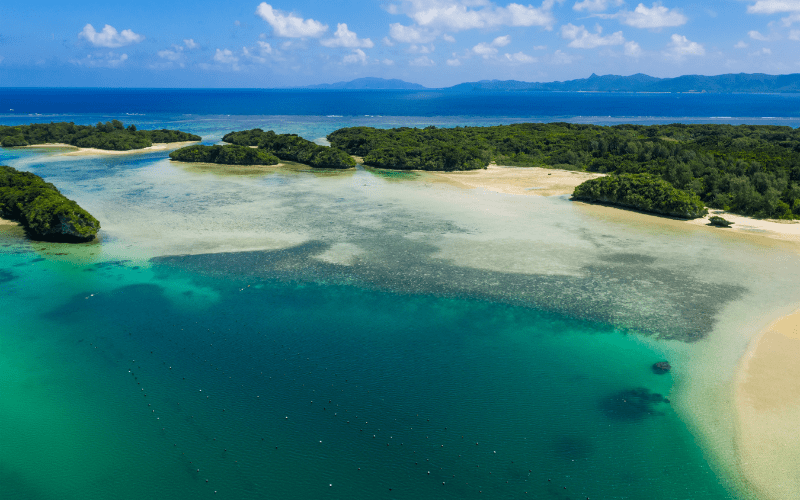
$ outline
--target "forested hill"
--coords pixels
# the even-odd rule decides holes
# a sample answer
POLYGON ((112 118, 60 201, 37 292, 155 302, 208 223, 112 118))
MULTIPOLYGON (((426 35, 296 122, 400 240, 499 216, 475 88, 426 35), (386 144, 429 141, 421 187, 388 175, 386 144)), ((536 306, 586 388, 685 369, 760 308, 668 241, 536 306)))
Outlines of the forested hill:
POLYGON ((650 174, 668 182, 676 188, 698 195, 707 206, 759 217, 790 219, 800 219, 800 130, 789 127, 758 125, 633 125, 603 126, 563 123, 528 123, 493 127, 417 128, 378 129, 362 127, 340 129, 327 136, 332 146, 364 158, 364 164, 384 168, 434 170, 465 170, 485 167, 490 161, 513 166, 537 166, 617 174, 650 174))
POLYGON ((739 73, 712 76, 696 75, 688 75, 672 78, 658 78, 642 74, 626 76, 610 75, 599 76, 594 74, 587 78, 558 82, 534 82, 487 80, 460 84, 443 90, 456 91, 558 91, 567 92, 588 91, 611 92, 697 92, 722 93, 800 93, 800 74, 776 75, 739 73))
POLYGON ((96 125, 76 125, 70 122, 8 126, 0 125, 0 144, 4 147, 12 147, 54 143, 68 144, 76 147, 123 151, 146 148, 156 143, 168 143, 190 141, 201 141, 200 136, 180 131, 164 129, 158 130, 139 130, 133 125, 126 127, 118 120, 113 120, 105 123, 100 122, 96 125))

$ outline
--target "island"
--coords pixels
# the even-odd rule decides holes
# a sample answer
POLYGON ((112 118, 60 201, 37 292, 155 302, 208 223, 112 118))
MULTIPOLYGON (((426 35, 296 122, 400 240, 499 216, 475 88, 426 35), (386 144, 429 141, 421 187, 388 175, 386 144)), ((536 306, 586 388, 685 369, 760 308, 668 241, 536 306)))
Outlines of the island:
POLYGON ((135 125, 125 126, 119 119, 103 123, 99 122, 95 125, 76 125, 71 122, 65 122, 11 126, 0 125, 0 144, 4 147, 16 147, 49 144, 62 144, 76 147, 115 151, 127 151, 147 148, 156 143, 170 143, 194 141, 201 141, 201 136, 176 130, 163 129, 157 130, 138 130, 135 125))
POLYGON ((21 172, 9 166, 0 166, 0 217, 19 222, 32 239, 73 243, 86 242, 94 239, 100 227, 99 221, 76 203, 62 195, 54 185, 45 181, 41 177, 29 172, 21 172))
POLYGON ((267 151, 282 160, 291 161, 305 164, 315 168, 340 169, 355 168, 356 162, 347 152, 334 148, 319 145, 302 138, 295 134, 277 134, 273 131, 264 132, 261 128, 242 131, 228 133, 221 139, 225 142, 243 146, 256 147, 261 150, 267 151))
POLYGON ((195 145, 182 148, 174 151, 169 154, 171 160, 175 161, 190 162, 197 162, 228 165, 275 165, 279 163, 279 158, 269 152, 259 149, 243 146, 230 144, 228 145, 195 145))
MULTIPOLYGON (((641 178, 636 182, 624 181, 628 189, 644 189, 643 196, 661 193, 665 185, 653 186, 650 181, 659 178, 677 189, 698 197, 706 206, 748 216, 788 220, 800 218, 800 130, 786 126, 701 124, 633 125, 604 126, 566 123, 524 123, 489 127, 413 128, 376 129, 369 127, 353 127, 337 130, 327 136, 333 148, 361 157, 366 166, 404 170, 458 171, 485 168, 492 162, 500 165, 524 167, 531 166, 607 174, 648 174, 653 177, 641 178)), ((649 202, 638 208, 645 210, 654 205, 649 202)), ((681 196, 674 192, 667 197, 681 196)), ((634 193, 627 193, 628 202, 634 193)))

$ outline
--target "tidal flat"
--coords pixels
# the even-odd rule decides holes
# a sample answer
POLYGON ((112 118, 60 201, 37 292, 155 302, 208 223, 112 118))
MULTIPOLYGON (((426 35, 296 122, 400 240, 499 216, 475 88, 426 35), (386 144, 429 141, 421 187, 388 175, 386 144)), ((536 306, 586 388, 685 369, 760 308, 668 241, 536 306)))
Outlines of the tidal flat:
MULTIPOLYGON (((798 307, 800 260, 793 243, 571 201, 567 195, 524 196, 460 187, 414 175, 391 177, 362 169, 346 172, 313 172, 294 167, 227 175, 176 165, 161 152, 122 157, 66 157, 34 151, 5 153, 4 163, 42 175, 102 221, 101 241, 80 247, 27 241, 13 225, 0 232, 3 286, 0 364, 3 398, 0 402, 0 482, 10 485, 11 498, 161 497, 180 498, 521 498, 762 498, 741 472, 735 402, 737 369, 752 339, 772 321, 798 307), (667 375, 654 375, 650 365, 667 358, 674 368, 667 375)), ((248 126, 232 120, 184 122, 193 132, 212 137, 248 126)), ((280 130, 324 137, 325 126, 297 118, 280 130)))

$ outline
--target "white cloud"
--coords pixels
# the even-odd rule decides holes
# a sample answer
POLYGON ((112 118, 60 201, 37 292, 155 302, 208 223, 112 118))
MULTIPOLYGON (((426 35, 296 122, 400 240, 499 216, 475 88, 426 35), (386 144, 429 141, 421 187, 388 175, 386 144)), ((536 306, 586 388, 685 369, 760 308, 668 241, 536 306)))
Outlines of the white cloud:
POLYGON ((387 37, 385 37, 382 39, 382 43, 387 46, 391 47, 395 45, 395 43, 391 41, 392 40, 387 37))
POLYGON ((459 59, 455 58, 453 59, 448 59, 446 60, 446 64, 450 66, 459 66, 461 65, 461 61, 459 59))
POLYGON ((489 58, 498 53, 498 47, 503 47, 509 44, 511 40, 510 36, 506 35, 495 38, 491 43, 482 42, 476 45, 472 48, 472 52, 485 58, 489 58))
POLYGON ((539 45, 537 46, 533 46, 532 49, 535 50, 546 50, 547 48, 547 46, 545 45, 539 45))
POLYGON ((576 2, 573 6, 573 10, 578 11, 600 12, 606 10, 610 5, 619 6, 624 4, 624 0, 584 0, 580 2, 576 2))
POLYGON ((250 48, 246 47, 242 47, 242 57, 249 59, 254 62, 265 64, 268 60, 267 56, 273 55, 274 51, 272 47, 269 43, 258 40, 256 42, 256 46, 250 48))
POLYGON ((112 68, 116 68, 120 66, 128 59, 128 55, 124 53, 117 57, 113 52, 108 52, 108 53, 100 56, 88 55, 84 59, 76 60, 71 60, 70 62, 79 66, 83 66, 93 68, 101 67, 112 68))
POLYGON ((450 35, 446 34, 442 36, 443 40, 452 43, 456 41, 454 37, 450 35))
POLYGON ((749 37, 752 39, 762 41, 767 41, 768 39, 767 37, 763 35, 759 32, 755 30, 752 30, 748 32, 749 37))
POLYGON ((173 46, 173 50, 165 49, 167 50, 158 51, 157 54, 160 57, 169 61, 175 62, 180 60, 183 56, 183 47, 179 46, 173 46))
POLYGON ((409 62, 410 66, 416 66, 427 67, 434 66, 435 62, 428 57, 423 55, 409 62))
POLYGON ((364 51, 360 49, 354 49, 352 53, 344 57, 342 61, 345 64, 367 64, 367 59, 366 55, 364 51))
POLYGON ((743 41, 739 41, 735 46, 734 44, 734 48, 741 49, 749 47, 749 46, 750 45, 743 41))
POLYGON ((751 14, 770 14, 788 12, 800 12, 800 0, 758 0, 756 3, 747 7, 747 12, 751 14))
POLYGON ((402 43, 426 43, 432 41, 436 38, 437 33, 426 29, 422 29, 412 26, 405 26, 398 23, 394 23, 390 25, 390 36, 395 40, 402 43))
POLYGON ((217 48, 213 60, 219 63, 224 64, 234 64, 234 65, 238 62, 238 58, 233 54, 231 50, 227 49, 221 50, 217 48))
POLYGON ((655 29, 678 26, 685 24, 689 19, 676 9, 671 10, 657 3, 653 3, 651 9, 641 3, 632 11, 623 10, 615 14, 597 14, 596 17, 607 18, 616 18, 622 23, 634 27, 644 29, 655 29))
POLYGON ((705 55, 705 51, 704 47, 696 42, 689 41, 685 36, 674 34, 671 37, 671 41, 667 46, 667 48, 664 53, 668 57, 677 60, 679 60, 688 55, 701 56, 705 55))
POLYGON ((393 60, 389 59, 384 59, 382 62, 382 64, 389 66, 391 66, 395 64, 395 63, 393 60))
POLYGON ((570 64, 576 59, 575 57, 563 52, 560 50, 556 50, 551 59, 551 63, 562 65, 570 64))
POLYGON ((356 33, 348 30, 346 23, 339 23, 333 38, 325 39, 320 42, 323 46, 330 47, 364 48, 371 48, 375 45, 369 38, 363 39, 358 39, 356 33))
POLYGON ((418 45, 414 44, 408 47, 408 52, 410 53, 427 54, 431 53, 435 51, 435 46, 432 44, 428 46, 426 45, 418 45))
POLYGON ((518 52, 514 54, 505 53, 504 55, 506 62, 526 64, 537 62, 537 59, 521 52, 518 52))
POLYGON ((256 14, 273 27, 275 35, 282 37, 294 38, 319 37, 328 29, 328 26, 312 19, 305 20, 290 13, 286 14, 278 10, 274 9, 265 2, 263 2, 257 6, 256 14))
POLYGON ((800 41, 800 30, 791 30, 788 36, 789 39, 792 40, 796 41, 800 41))
POLYGON ((145 37, 128 29, 118 32, 113 26, 106 24, 101 32, 97 32, 91 24, 87 24, 79 34, 79 38, 84 38, 92 44, 97 47, 116 48, 133 44, 143 41, 145 37))
POLYGON ((790 15, 781 19, 782 25, 785 26, 790 26, 797 22, 800 22, 800 13, 794 13, 790 15))
POLYGON ((199 44, 198 44, 192 39, 184 39, 183 41, 185 45, 186 48, 190 50, 192 49, 199 48, 199 44))
POLYGON ((625 44, 625 39, 621 31, 612 34, 605 37, 601 36, 602 28, 599 26, 596 27, 596 33, 589 33, 583 25, 577 26, 570 23, 561 27, 561 38, 571 40, 568 46, 574 48, 583 48, 588 49, 595 48, 599 46, 620 45, 625 44))
POLYGON ((500 7, 487 0, 405 0, 400 9, 420 26, 458 31, 473 29, 495 28, 501 26, 540 26, 550 30, 555 20, 551 11, 556 0, 544 0, 541 7, 526 6, 512 2, 505 7, 500 7))
POLYGON ((642 50, 638 43, 634 41, 629 41, 624 44, 624 54, 629 57, 637 58, 641 56, 642 50))

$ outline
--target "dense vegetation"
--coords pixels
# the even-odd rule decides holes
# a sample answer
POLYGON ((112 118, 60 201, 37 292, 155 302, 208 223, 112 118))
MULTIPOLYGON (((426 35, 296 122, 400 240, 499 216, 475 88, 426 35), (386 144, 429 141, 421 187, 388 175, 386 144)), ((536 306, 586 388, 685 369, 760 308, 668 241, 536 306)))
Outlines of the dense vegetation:
POLYGON ((459 127, 448 129, 429 127, 424 129, 404 128, 381 130, 365 127, 355 127, 338 130, 327 136, 333 147, 364 157, 364 164, 395 169, 415 169, 458 170, 485 167, 491 160, 503 165, 550 167, 606 173, 648 173, 667 181, 677 188, 698 195, 707 206, 753 216, 788 219, 800 218, 800 130, 789 127, 758 125, 634 125, 602 126, 561 123, 539 124, 529 123, 494 127, 459 127))
POLYGON ((275 156, 266 151, 245 146, 235 145, 230 144, 228 145, 215 145, 211 146, 201 145, 194 145, 178 149, 170 153, 170 159, 178 161, 211 163, 231 165, 276 165, 280 160, 275 156))
POLYGON ((650 174, 622 174, 620 175, 610 175, 589 180, 581 184, 574 190, 573 197, 580 200, 607 203, 628 207, 648 212, 690 219, 700 217, 708 213, 698 196, 676 188, 670 183, 650 174))
POLYGON ((260 129, 253 129, 244 131, 228 133, 221 139, 226 142, 244 146, 256 146, 261 150, 268 151, 282 160, 293 161, 309 165, 315 168, 322 168, 343 169, 355 167, 356 163, 348 154, 340 150, 315 144, 294 134, 277 134, 272 131, 265 132, 260 129))
POLYGON ((99 122, 94 126, 75 125, 71 122, 9 126, 0 125, 0 144, 4 147, 12 147, 51 143, 62 143, 78 147, 120 151, 146 148, 156 143, 166 143, 201 140, 200 136, 179 131, 166 129, 156 130, 137 130, 134 124, 126 127, 118 120, 113 120, 105 123, 99 122))
POLYGON ((21 172, 7 166, 0 166, 0 217, 20 222, 32 237, 39 239, 75 242, 80 241, 88 241, 94 238, 101 225, 98 221, 75 202, 63 196, 53 184, 46 182, 40 177, 28 172, 21 172))

